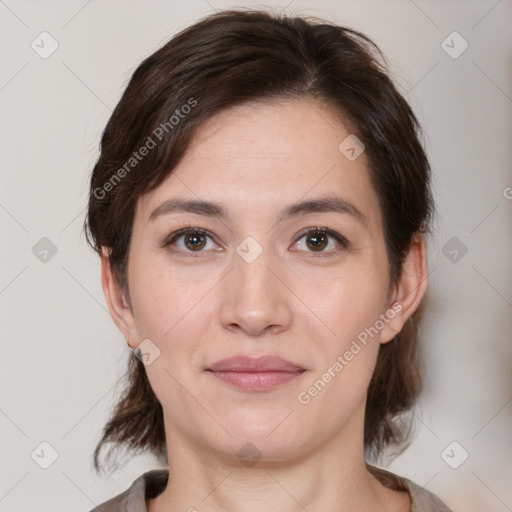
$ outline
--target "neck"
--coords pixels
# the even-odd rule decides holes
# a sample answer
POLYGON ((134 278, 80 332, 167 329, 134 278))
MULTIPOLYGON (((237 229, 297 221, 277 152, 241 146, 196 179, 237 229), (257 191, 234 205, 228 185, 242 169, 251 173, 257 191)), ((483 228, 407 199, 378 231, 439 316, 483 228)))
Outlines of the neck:
POLYGON ((245 465, 235 458, 228 458, 215 452, 197 446, 166 421, 166 430, 169 466, 169 478, 166 490, 148 503, 148 512, 198 512, 266 512, 270 510, 277 512, 295 512, 299 510, 321 510, 325 512, 356 511, 384 512, 390 510, 408 511, 408 494, 385 488, 367 471, 362 430, 348 427, 321 445, 315 445, 292 460, 272 461, 262 458, 253 465, 245 465), (362 434, 354 438, 354 431, 362 434))

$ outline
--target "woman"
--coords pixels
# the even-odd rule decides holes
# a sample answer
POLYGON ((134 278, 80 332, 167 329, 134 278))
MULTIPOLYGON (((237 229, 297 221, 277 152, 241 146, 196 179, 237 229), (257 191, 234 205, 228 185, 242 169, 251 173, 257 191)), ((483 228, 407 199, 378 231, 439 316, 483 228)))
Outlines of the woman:
POLYGON ((101 257, 103 287, 111 315, 137 357, 130 358, 127 390, 110 418, 94 456, 96 470, 100 448, 108 442, 155 454, 169 468, 146 472, 126 491, 93 510, 98 511, 282 511, 295 510, 448 511, 436 496, 408 480, 368 464, 366 458, 377 458, 387 446, 405 446, 408 430, 402 414, 410 409, 421 389, 416 333, 420 303, 428 285, 425 236, 430 232, 433 214, 429 164, 418 137, 420 126, 375 54, 380 50, 363 34, 319 20, 280 16, 258 11, 223 11, 208 17, 181 32, 139 65, 103 133, 100 156, 93 171, 86 228, 88 240, 101 257))

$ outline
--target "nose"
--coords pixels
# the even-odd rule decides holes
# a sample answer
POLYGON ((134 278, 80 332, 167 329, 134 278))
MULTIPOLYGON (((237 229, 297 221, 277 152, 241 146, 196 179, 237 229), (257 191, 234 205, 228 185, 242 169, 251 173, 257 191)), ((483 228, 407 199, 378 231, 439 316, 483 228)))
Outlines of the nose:
POLYGON ((250 262, 238 254, 234 254, 232 269, 223 281, 221 316, 220 320, 224 328, 233 331, 239 331, 249 336, 260 336, 266 334, 276 334, 289 328, 292 317, 290 306, 290 301, 292 293, 286 285, 286 280, 283 267, 278 264, 269 251, 264 250, 254 261, 250 262))

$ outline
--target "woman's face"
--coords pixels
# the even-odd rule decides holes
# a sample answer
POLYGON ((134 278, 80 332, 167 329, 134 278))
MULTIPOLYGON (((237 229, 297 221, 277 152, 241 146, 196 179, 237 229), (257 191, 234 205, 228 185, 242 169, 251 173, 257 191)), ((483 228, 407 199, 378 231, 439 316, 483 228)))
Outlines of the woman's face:
POLYGON ((129 255, 128 275, 131 306, 118 323, 134 348, 143 340, 142 351, 149 353, 146 369, 152 388, 163 407, 168 445, 200 448, 206 453, 242 459, 252 455, 276 461, 298 457, 335 441, 362 441, 366 392, 376 360, 379 344, 391 340, 405 320, 392 296, 388 298, 389 277, 379 201, 370 183, 365 153, 349 139, 350 132, 325 106, 313 100, 295 99, 273 103, 265 102, 230 109, 212 118, 200 128, 180 165, 157 189, 138 200, 129 255), (236 362, 230 371, 210 371, 217 362, 233 356, 275 356, 291 362, 295 368, 270 366, 252 373, 236 362), (171 201, 195 201, 194 211, 171 207, 171 201), (306 234, 305 230, 316 227, 334 232, 306 234), (184 227, 192 227, 189 234, 170 236, 184 227), (193 232, 197 229, 207 230, 209 234, 193 232), (221 209, 225 215, 212 214, 221 209))

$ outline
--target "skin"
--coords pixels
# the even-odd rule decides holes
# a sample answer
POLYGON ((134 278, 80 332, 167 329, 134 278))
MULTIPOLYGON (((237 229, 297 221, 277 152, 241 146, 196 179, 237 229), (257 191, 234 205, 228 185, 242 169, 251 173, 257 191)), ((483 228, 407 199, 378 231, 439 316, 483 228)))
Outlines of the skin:
POLYGON ((379 344, 391 341, 420 303, 428 285, 425 238, 417 237, 409 252, 399 285, 390 289, 382 219, 377 197, 370 183, 365 153, 351 162, 337 148, 351 131, 317 100, 293 99, 279 102, 260 102, 229 109, 209 119, 198 131, 182 162, 157 189, 137 200, 128 267, 129 295, 116 282, 105 251, 102 260, 102 284, 113 319, 133 348, 147 338, 158 347, 160 354, 146 369, 152 387, 163 407, 170 475, 167 490, 147 503, 149 512, 197 510, 204 511, 295 511, 299 509, 331 511, 410 511, 409 494, 385 488, 366 470, 363 437, 366 392, 376 361, 379 344), (297 379, 267 391, 238 390, 204 370, 212 363, 235 354, 281 356, 307 369, 297 379), (307 390, 347 350, 360 332, 374 324, 396 302, 402 307, 369 342, 306 406, 297 400, 299 392, 307 390), (333 212, 311 213, 278 222, 279 213, 289 204, 334 193, 355 205, 366 216, 367 226, 350 215, 333 212), (225 205, 232 218, 223 220, 192 213, 172 213, 149 220, 150 213, 168 198, 208 200, 225 205), (170 247, 161 247, 170 234, 188 224, 211 231, 215 238, 200 238, 200 253, 181 236, 170 247), (349 240, 351 248, 344 248, 329 235, 319 250, 301 230, 314 226, 331 228, 349 240), (252 236, 264 251, 250 264, 235 251, 247 236, 252 236), (256 447, 262 458, 249 468, 236 454, 249 442, 256 447))

